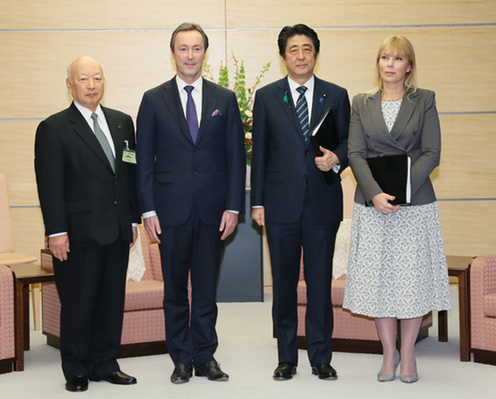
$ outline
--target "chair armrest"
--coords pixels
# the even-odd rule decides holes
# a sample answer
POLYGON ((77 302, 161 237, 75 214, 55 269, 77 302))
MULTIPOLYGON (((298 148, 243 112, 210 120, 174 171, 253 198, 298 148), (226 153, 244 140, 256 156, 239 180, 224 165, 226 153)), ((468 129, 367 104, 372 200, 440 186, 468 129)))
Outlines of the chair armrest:
POLYGON ((53 271, 53 257, 49 249, 41 249, 40 254, 41 263, 41 267, 48 270, 53 271))

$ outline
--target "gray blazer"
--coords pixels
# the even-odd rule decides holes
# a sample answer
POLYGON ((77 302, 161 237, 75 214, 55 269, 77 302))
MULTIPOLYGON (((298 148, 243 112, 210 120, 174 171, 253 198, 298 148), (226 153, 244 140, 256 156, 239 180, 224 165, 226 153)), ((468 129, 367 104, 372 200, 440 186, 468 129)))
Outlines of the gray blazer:
POLYGON ((418 88, 415 93, 405 93, 397 118, 390 133, 387 128, 382 113, 380 91, 365 100, 365 94, 356 95, 353 100, 348 143, 348 154, 350 165, 357 182, 357 189, 355 195, 355 202, 363 205, 370 202, 373 197, 383 191, 373 178, 366 159, 372 157, 407 153, 412 158, 412 171, 411 175, 412 187, 412 205, 418 205, 430 203, 436 200, 435 194, 429 176, 432 171, 438 166, 440 159, 441 144, 439 119, 435 103, 435 94, 431 91, 418 88))

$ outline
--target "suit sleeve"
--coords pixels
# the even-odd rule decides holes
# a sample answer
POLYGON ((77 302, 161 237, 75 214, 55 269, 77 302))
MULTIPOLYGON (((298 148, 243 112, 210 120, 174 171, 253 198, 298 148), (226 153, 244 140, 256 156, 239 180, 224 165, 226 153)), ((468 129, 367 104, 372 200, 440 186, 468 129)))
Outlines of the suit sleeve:
POLYGON ((412 164, 412 188, 412 196, 416 193, 419 188, 424 184, 433 170, 438 166, 440 161, 441 141, 441 136, 439 119, 435 101, 435 96, 434 92, 428 91, 428 96, 426 99, 425 109, 423 117, 423 123, 421 127, 421 156, 412 164))
POLYGON ((368 203, 375 195, 382 193, 382 189, 374 179, 366 160, 367 156, 367 150, 366 133, 360 115, 362 108, 366 106, 363 95, 356 95, 353 100, 349 131, 348 148, 348 154, 350 165, 359 188, 368 203))
POLYGON ((261 92, 257 92, 255 96, 253 112, 253 127, 252 131, 253 139, 253 144, 251 170, 251 206, 264 206, 264 180, 267 163, 268 153, 268 143, 266 119, 266 110, 261 92))
POLYGON ((153 191, 156 148, 156 132, 154 110, 148 94, 149 93, 145 93, 141 102, 137 118, 137 139, 136 146, 137 158, 136 177, 139 212, 142 214, 156 209, 154 201, 153 191))
POLYGON ((61 142, 55 128, 46 121, 40 123, 37 129, 35 141, 35 171, 39 198, 45 226, 45 234, 48 235, 68 231, 68 226, 64 185, 65 178, 64 169, 64 153, 61 142))
POLYGON ((335 117, 339 136, 339 143, 338 147, 333 151, 339 159, 341 167, 340 168, 339 173, 341 173, 347 168, 349 163, 347 154, 348 140, 350 117, 350 104, 348 95, 347 91, 343 89, 343 93, 340 97, 340 101, 337 109, 335 117))
POLYGON ((227 118, 227 147, 228 176, 227 187, 226 210, 235 210, 244 214, 245 205, 246 157, 244 142, 244 132, 238 104, 234 93, 230 93, 229 100, 227 118))
MULTIPOLYGON (((141 222, 141 218, 138 210, 138 206, 136 184, 136 169, 132 164, 128 169, 129 190, 129 194, 131 201, 132 221, 139 224, 141 222)), ((130 149, 136 150, 136 144, 134 126, 131 116, 127 116, 126 121, 127 125, 126 138, 130 149)))

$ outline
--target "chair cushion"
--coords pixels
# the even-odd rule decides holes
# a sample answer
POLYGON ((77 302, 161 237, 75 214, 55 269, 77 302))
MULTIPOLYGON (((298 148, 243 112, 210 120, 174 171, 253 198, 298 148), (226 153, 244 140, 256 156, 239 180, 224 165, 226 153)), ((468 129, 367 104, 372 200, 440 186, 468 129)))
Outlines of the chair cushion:
POLYGON ((150 309, 157 309, 163 307, 163 282, 152 280, 143 280, 139 282, 131 281, 126 284, 126 288, 125 311, 132 311, 150 309))
MULTIPOLYGON (((346 275, 342 275, 338 280, 332 279, 331 292, 331 298, 333 306, 342 306, 344 297, 344 293, 346 282, 346 275)), ((307 305, 306 289, 306 285, 304 281, 299 281, 297 288, 297 305, 307 305)))
POLYGON ((484 315, 488 317, 496 317, 496 293, 493 293, 489 294, 483 295, 483 300, 482 302, 484 315))

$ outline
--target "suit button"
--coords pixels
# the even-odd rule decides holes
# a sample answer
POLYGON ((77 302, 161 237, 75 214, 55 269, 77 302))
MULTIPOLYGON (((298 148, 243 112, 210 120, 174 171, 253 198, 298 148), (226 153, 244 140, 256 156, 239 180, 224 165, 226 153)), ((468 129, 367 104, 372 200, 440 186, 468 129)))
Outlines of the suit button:
POLYGON ((198 152, 199 151, 198 148, 194 148, 194 152, 198 152))
POLYGON ((307 150, 305 150, 305 155, 309 155, 309 151, 307 150))
POLYGON ((198 174, 197 170, 196 172, 195 170, 193 173, 194 176, 197 176, 198 174))
POLYGON ((119 203, 116 201, 114 201, 114 205, 117 205, 119 203))
POLYGON ((302 178, 306 178, 307 176, 307 174, 306 173, 302 173, 301 176, 302 178))

